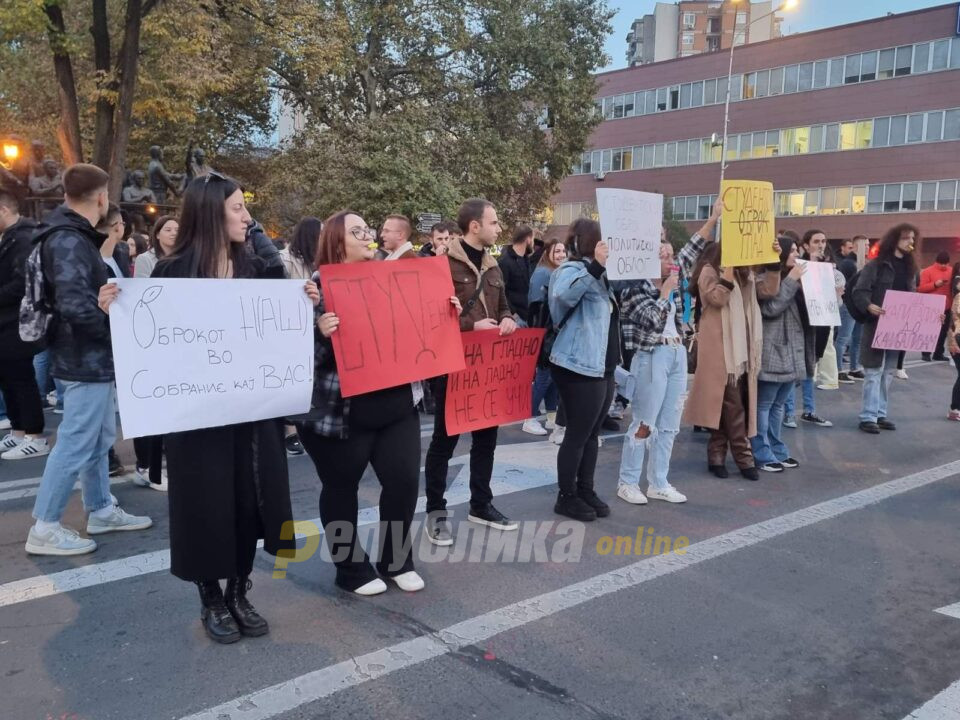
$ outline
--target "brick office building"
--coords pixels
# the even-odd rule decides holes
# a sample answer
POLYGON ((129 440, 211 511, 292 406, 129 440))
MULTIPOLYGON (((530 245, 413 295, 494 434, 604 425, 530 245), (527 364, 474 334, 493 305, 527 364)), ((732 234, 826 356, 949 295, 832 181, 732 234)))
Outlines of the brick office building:
MULTIPOLYGON (((916 223, 924 237, 921 249, 925 258, 944 248, 960 261, 960 42, 957 3, 935 7, 739 47, 735 49, 728 145, 728 178, 770 180, 776 191, 776 228, 803 231, 816 227, 835 240, 862 234, 874 239, 899 221, 916 223)), ((605 118, 592 135, 589 147, 552 201, 551 235, 577 217, 592 215, 597 187, 616 187, 659 192, 669 196, 675 215, 693 231, 706 216, 718 191, 728 53, 718 52, 599 74, 597 107, 605 118)))

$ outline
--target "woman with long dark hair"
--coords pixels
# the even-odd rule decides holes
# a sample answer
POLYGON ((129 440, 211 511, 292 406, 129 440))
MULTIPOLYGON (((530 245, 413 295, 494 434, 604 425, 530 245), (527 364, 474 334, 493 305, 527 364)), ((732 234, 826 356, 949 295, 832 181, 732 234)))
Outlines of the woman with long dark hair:
POLYGON ((305 217, 294 228, 291 239, 287 247, 280 251, 280 255, 287 277, 293 279, 310 279, 315 271, 317 254, 323 223, 320 219, 313 217, 305 217))
POLYGON ((800 280, 806 269, 798 263, 799 249, 791 237, 782 235, 778 240, 781 248, 781 280, 777 295, 759 302, 762 317, 763 335, 760 371, 758 375, 756 435, 750 438, 754 457, 761 470, 769 472, 782 472, 786 468, 795 468, 800 465, 790 454, 788 448, 781 438, 785 403, 788 396, 793 393, 796 382, 813 373, 814 360, 813 343, 808 337, 808 323, 804 322, 805 307, 800 291, 800 280))
POLYGON ((714 243, 706 248, 692 274, 691 287, 701 312, 697 327, 697 365, 684 416, 685 422, 712 430, 707 448, 708 471, 721 478, 729 477, 725 463, 728 447, 741 474, 747 480, 759 480, 749 439, 756 435, 758 375, 761 369, 763 338, 763 321, 758 301, 776 296, 780 286, 779 264, 768 271, 746 267, 720 267, 720 244, 714 243))
POLYGON ((606 275, 606 264, 610 249, 601 236, 599 222, 579 218, 569 227, 566 245, 571 258, 551 274, 548 293, 550 314, 557 333, 549 357, 553 379, 557 386, 566 414, 566 431, 558 453, 557 466, 559 492, 554 511, 558 514, 582 521, 591 521, 609 515, 611 509, 594 491, 594 477, 598 452, 598 435, 615 391, 614 371, 620 361, 619 305, 606 275))
POLYGON ((134 278, 149 278, 158 261, 171 253, 176 243, 179 223, 175 215, 164 215, 157 219, 150 231, 150 246, 147 251, 138 255, 134 264, 134 278))
POLYGON ((859 428, 865 433, 877 435, 882 430, 895 430, 897 426, 887 417, 889 386, 897 366, 898 350, 879 350, 872 347, 879 317, 884 314, 883 301, 888 290, 916 292, 918 272, 913 250, 921 235, 916 227, 907 222, 891 227, 879 242, 877 257, 861 270, 852 298, 860 312, 871 318, 863 324, 861 340, 861 359, 865 375, 859 428))
MULTIPOLYGON (((566 247, 561 240, 554 238, 546 243, 538 263, 531 276, 528 297, 528 315, 527 322, 530 327, 546 327, 549 316, 548 291, 551 276, 556 269, 566 261, 567 257, 566 247)), ((532 404, 532 416, 523 422, 522 430, 530 434, 541 436, 556 428, 556 417, 558 406, 558 392, 549 368, 537 366, 533 387, 532 404), (547 419, 545 428, 538 420, 541 404, 545 405, 547 419)))
MULTIPOLYGON (((173 433, 165 437, 169 481, 171 573, 198 586, 202 605, 201 620, 208 637, 219 643, 236 642, 242 635, 257 636, 268 633, 268 624, 247 599, 258 540, 263 539, 266 551, 275 556, 280 549, 294 549, 294 540, 281 540, 281 529, 292 517, 281 420, 265 420, 173 433), (226 579, 226 592, 221 588, 220 579, 226 579)), ((239 184, 215 172, 189 182, 184 194, 180 225, 173 251, 158 263, 151 277, 219 279, 283 277, 280 268, 266 270, 264 261, 254 255, 246 244, 246 230, 251 221, 239 184)), ((308 280, 304 289, 314 302, 320 301, 316 285, 308 280)))
MULTIPOLYGON (((315 336, 315 374, 310 415, 298 419, 297 425, 302 442, 315 465, 321 483, 320 513, 330 554, 336 568, 336 586, 365 597, 388 590, 382 578, 388 578, 408 593, 423 589, 424 581, 414 569, 410 530, 419 488, 420 426, 416 405, 422 397, 420 383, 408 383, 343 399, 331 338, 341 325, 352 320, 325 311, 322 297, 319 302, 315 336), (381 485, 380 503, 379 559, 374 568, 359 541, 357 532, 359 484, 368 465, 372 466, 381 485)), ((326 265, 367 262, 375 259, 375 231, 355 212, 344 210, 328 218, 324 223, 317 260, 321 278, 326 265)), ((453 296, 451 312, 459 316, 460 302, 453 296)))

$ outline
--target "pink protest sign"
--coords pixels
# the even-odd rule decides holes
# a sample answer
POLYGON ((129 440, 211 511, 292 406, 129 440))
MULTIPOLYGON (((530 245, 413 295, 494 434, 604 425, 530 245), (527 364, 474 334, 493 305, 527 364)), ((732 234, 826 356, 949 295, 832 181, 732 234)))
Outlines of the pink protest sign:
POLYGON ((873 349, 931 352, 935 349, 941 326, 941 317, 944 311, 943 299, 942 295, 931 295, 890 290, 885 293, 883 305, 884 314, 880 316, 872 345, 873 349))

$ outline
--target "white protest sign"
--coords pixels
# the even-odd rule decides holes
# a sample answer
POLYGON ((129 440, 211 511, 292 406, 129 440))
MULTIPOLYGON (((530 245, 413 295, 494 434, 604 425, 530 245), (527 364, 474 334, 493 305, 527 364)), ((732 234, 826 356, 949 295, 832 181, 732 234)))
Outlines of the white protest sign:
POLYGON ((610 253, 606 267, 608 278, 612 280, 651 279, 661 277, 659 254, 663 209, 663 195, 623 189, 597 189, 596 194, 602 238, 608 242, 610 253))
POLYGON ((299 414, 309 410, 313 384, 313 306, 305 293, 303 280, 117 279, 121 291, 109 311, 122 431, 125 438, 220 426, 299 414))
POLYGON ((819 326, 836 327, 841 324, 837 292, 833 264, 826 262, 805 262, 797 260, 806 266, 806 271, 801 279, 801 283, 808 315, 811 326, 819 326))

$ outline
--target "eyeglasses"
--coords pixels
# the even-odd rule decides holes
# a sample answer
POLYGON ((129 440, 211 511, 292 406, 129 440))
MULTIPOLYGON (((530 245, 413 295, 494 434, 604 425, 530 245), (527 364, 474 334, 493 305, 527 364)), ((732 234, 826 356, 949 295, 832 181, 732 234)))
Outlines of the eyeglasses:
POLYGON ((373 228, 367 227, 354 227, 349 231, 354 238, 358 240, 362 240, 366 237, 376 237, 376 232, 373 228))

